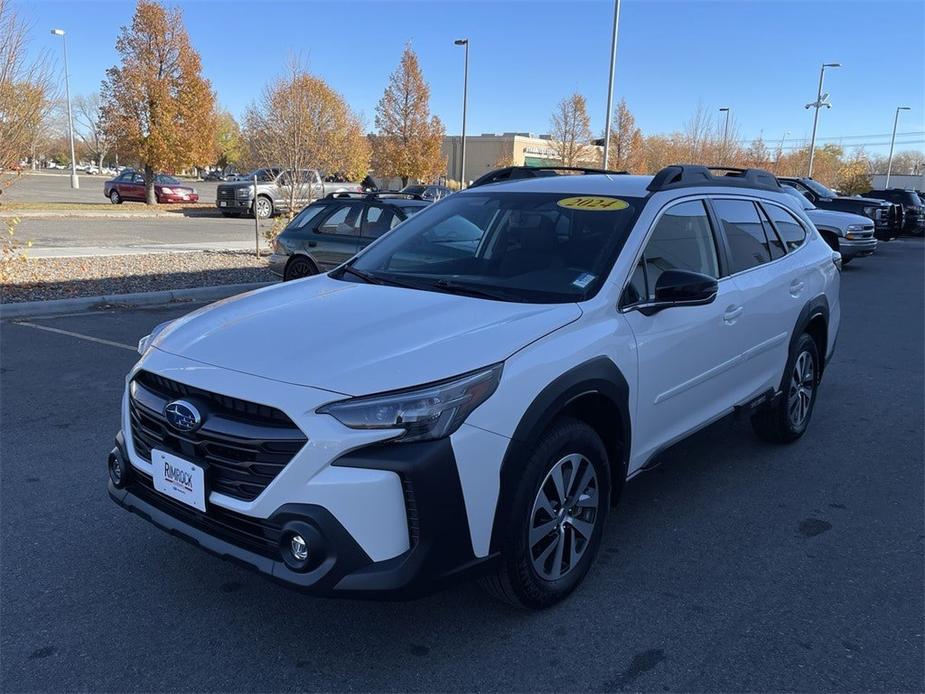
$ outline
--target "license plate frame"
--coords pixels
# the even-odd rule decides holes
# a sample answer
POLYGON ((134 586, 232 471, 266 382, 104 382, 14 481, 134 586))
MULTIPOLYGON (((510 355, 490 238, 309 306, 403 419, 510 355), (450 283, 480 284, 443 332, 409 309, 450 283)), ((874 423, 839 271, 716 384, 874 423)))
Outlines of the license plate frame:
POLYGON ((151 449, 152 479, 155 490, 173 499, 205 513, 206 509, 207 490, 206 485, 206 468, 163 450, 151 449))

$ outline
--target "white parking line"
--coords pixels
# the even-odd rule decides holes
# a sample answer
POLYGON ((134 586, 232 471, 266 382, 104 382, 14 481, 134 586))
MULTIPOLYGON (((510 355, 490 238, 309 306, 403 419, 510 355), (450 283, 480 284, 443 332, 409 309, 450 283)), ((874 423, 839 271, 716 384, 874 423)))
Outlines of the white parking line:
POLYGON ((97 343, 128 350, 134 352, 138 349, 135 346, 108 340, 48 326, 22 321, 13 321, 15 324, 55 333, 77 338, 97 343))

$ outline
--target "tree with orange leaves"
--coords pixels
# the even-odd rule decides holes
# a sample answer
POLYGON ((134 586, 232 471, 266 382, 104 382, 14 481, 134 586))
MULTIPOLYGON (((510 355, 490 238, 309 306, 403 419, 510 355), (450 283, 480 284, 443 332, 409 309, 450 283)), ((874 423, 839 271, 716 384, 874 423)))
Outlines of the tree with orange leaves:
POLYGON ((121 58, 121 64, 108 69, 102 85, 103 121, 105 131, 123 157, 138 160, 144 171, 147 204, 155 204, 154 177, 156 171, 169 171, 209 163, 215 156, 213 131, 215 98, 209 81, 203 77, 199 54, 191 47, 179 8, 168 10, 153 0, 139 0, 131 26, 122 28, 115 47, 121 58))

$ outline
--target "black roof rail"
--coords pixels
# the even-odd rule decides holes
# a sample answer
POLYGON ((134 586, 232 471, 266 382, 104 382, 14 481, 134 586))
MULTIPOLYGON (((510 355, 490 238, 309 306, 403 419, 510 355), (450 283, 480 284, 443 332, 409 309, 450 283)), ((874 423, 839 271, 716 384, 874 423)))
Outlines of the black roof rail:
POLYGON ((722 186, 756 188, 765 190, 780 191, 780 185, 777 179, 772 173, 762 169, 695 165, 670 165, 657 172, 646 189, 652 192, 685 187, 710 186, 722 186), (715 176, 714 171, 727 173, 715 176))
POLYGON ((467 187, 472 188, 496 182, 519 179, 540 177, 557 176, 559 171, 577 172, 583 174, 598 174, 625 175, 629 172, 585 167, 559 166, 508 166, 490 171, 481 176, 467 187))
POLYGON ((385 197, 399 197, 416 200, 425 200, 421 195, 399 191, 386 190, 387 191, 335 191, 326 195, 323 199, 348 198, 354 198, 373 199, 385 197))

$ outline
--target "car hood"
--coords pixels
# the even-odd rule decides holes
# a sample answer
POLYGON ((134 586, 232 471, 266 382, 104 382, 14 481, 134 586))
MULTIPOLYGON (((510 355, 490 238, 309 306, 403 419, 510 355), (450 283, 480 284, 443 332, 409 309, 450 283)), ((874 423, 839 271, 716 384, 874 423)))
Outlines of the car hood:
POLYGON ((843 212, 831 210, 817 209, 804 210, 810 220, 817 226, 825 226, 845 230, 848 225, 855 224, 861 224, 871 226, 874 224, 869 217, 848 212, 843 212))
POLYGON ((889 206, 892 204, 887 201, 881 199, 857 197, 839 196, 833 200, 835 200, 840 202, 847 201, 865 205, 863 206, 889 206))
POLYGON ((278 285, 220 301, 172 322, 152 342, 156 349, 211 365, 279 381, 318 388, 349 395, 361 395, 397 389, 440 380, 504 360, 528 344, 577 319, 583 313, 577 304, 520 304, 396 287, 353 283, 322 275, 278 285))

